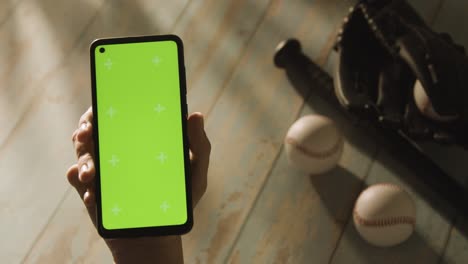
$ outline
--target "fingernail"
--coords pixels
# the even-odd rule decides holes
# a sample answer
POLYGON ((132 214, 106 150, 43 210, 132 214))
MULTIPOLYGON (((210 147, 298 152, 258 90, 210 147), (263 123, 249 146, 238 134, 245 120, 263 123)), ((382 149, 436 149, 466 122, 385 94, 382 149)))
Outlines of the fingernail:
POLYGON ((81 173, 87 171, 88 170, 88 166, 86 163, 82 165, 80 169, 80 171, 81 173))
POLYGON ((91 195, 89 191, 86 191, 83 197, 83 200, 84 202, 87 206, 92 204, 91 200, 90 199, 91 195))
POLYGON ((86 191, 83 197, 84 201, 85 200, 89 199, 90 194, 89 191, 86 191))
POLYGON ((88 124, 87 122, 83 122, 80 127, 81 130, 85 130, 87 128, 88 124))

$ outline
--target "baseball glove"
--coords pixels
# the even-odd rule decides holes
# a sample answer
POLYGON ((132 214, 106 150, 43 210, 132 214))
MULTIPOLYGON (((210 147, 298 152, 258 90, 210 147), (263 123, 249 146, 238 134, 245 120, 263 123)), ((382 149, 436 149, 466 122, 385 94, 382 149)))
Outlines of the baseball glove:
POLYGON ((455 44, 448 34, 434 32, 405 0, 365 0, 351 8, 341 27, 335 47, 339 56, 334 78, 335 82, 335 93, 342 106, 351 112, 366 119, 373 119, 385 127, 402 131, 411 138, 417 140, 428 140, 443 143, 453 143, 468 148, 468 142, 464 139, 468 131, 468 58, 463 47, 455 44), (414 88, 417 80, 428 99, 433 112, 442 118, 436 119, 429 118, 417 108, 414 98, 414 88))

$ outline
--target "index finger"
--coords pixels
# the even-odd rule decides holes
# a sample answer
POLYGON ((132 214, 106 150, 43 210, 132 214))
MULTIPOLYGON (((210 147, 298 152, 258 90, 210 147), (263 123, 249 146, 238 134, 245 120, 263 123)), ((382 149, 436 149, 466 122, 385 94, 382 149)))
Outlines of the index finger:
POLYGON ((81 127, 82 124, 88 122, 86 123, 91 123, 93 118, 93 114, 92 107, 89 107, 87 111, 82 115, 79 121, 78 127, 81 127))
POLYGON ((78 124, 78 129, 75 130, 72 136, 72 141, 74 145, 78 139, 78 134, 80 134, 80 131, 85 129, 86 127, 87 126, 92 123, 93 116, 92 107, 89 107, 87 111, 80 117, 78 124))
POLYGON ((88 153, 94 156, 94 151, 92 135, 92 125, 93 113, 90 107, 81 117, 79 123, 79 128, 74 132, 73 137, 73 142, 76 153, 78 160, 82 156, 88 153))

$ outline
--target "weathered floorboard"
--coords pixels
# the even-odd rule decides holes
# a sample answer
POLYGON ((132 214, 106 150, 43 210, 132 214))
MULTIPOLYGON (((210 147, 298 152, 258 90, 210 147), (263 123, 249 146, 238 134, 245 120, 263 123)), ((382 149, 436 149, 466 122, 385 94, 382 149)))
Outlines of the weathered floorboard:
POLYGON ((296 117, 303 104, 303 98, 292 89, 284 73, 274 67, 272 60, 276 44, 289 37, 303 39, 308 51, 315 54, 314 58, 325 60, 330 48, 330 38, 337 25, 326 22, 327 15, 335 9, 335 4, 322 1, 308 3, 301 1, 273 1, 264 20, 258 29, 230 80, 210 114, 207 121, 208 133, 211 137, 213 145, 208 192, 197 209, 195 216, 196 224, 194 230, 185 237, 187 258, 189 262, 209 263, 219 263, 227 258, 237 235, 269 173, 271 167, 277 158, 286 129, 296 117))
MULTIPOLYGON (((264 2, 263 6, 257 7, 256 11, 252 12, 252 5, 248 2, 240 4, 239 8, 232 10, 232 6, 239 5, 239 1, 196 1, 189 4, 176 28, 175 32, 181 36, 185 43, 186 58, 189 88, 198 87, 199 93, 209 93, 208 89, 221 89, 217 83, 210 84, 210 79, 193 86, 190 77, 197 67, 191 65, 194 64, 202 65, 204 61, 209 59, 208 54, 217 60, 224 59, 226 65, 218 65, 214 66, 210 64, 206 65, 196 74, 216 76, 221 82, 230 75, 237 57, 225 57, 226 50, 233 52, 241 52, 250 35, 254 32, 256 24, 261 17, 268 2, 264 2), (188 38, 187 34, 192 32, 203 31, 211 32, 206 26, 219 28, 214 35, 208 35, 202 40, 188 38), (213 21, 206 17, 206 14, 227 14, 226 16, 218 15, 212 17, 213 21), (212 41, 211 49, 204 49, 206 42, 212 41), (246 13, 252 18, 246 21, 243 17, 246 13), (184 27, 191 28, 185 34, 184 27), (242 35, 236 35, 241 31, 242 35)), ((141 26, 142 22, 133 20, 132 14, 125 16, 118 16, 118 14, 128 12, 129 6, 105 8, 101 16, 103 21, 95 23, 109 25, 102 29, 97 25, 91 27, 93 37, 105 35, 152 34, 170 32, 174 31, 163 25, 168 21, 159 21, 151 27, 141 26), (113 23, 122 23, 120 25, 112 27, 113 23), (162 24, 163 29, 153 26, 162 24), (120 21, 112 21, 111 16, 120 21), (130 19, 134 23, 127 23, 130 19)), ((46 231, 50 236, 51 232, 55 234, 56 238, 42 236, 40 246, 32 252, 37 256, 48 246, 59 241, 63 244, 68 231, 60 229, 60 225, 50 224, 46 231)), ((56 217, 51 220, 55 223, 64 222, 67 215, 64 211, 71 210, 66 201, 59 209, 56 217)), ((75 220, 76 224, 71 225, 68 230, 72 230, 83 221, 87 221, 87 215, 83 212, 81 217, 75 220)), ((87 88, 84 95, 79 95, 83 98, 80 102, 81 107, 90 101, 87 88)), ((83 44, 83 52, 77 55, 81 60, 87 61, 86 48, 83 44)), ((214 104, 215 100, 203 102, 198 102, 202 105, 214 104)), ((153 13, 152 17, 159 17, 155 11, 150 9, 147 13, 153 13)), ((86 63, 78 68, 86 73, 86 63)), ((87 253, 99 251, 87 249, 80 252, 87 253)), ((54 97, 69 97, 63 93, 54 97)), ((75 89, 75 93, 79 93, 79 84, 75 89)), ((178 17, 167 14, 163 17, 178 17)), ((81 85, 88 86, 90 84, 81 82, 81 85)), ((97 236, 88 238, 100 240, 97 236)), ((101 247, 102 251, 106 251, 105 247, 101 247)), ((75 196, 74 192, 68 195, 75 196)), ((152 9, 157 8, 157 3, 152 9)), ((64 258, 69 259, 69 254, 64 258)), ((147 1, 145 5, 151 5, 147 1)), ((84 243, 85 247, 90 243, 84 243)), ((70 239, 66 241, 70 244, 70 239)))
MULTIPOLYGON (((108 36, 132 35, 166 33, 171 30, 187 2, 184 0, 171 2, 143 0, 139 1, 107 1, 89 28, 81 37, 74 50, 70 52, 69 59, 39 88, 43 90, 31 104, 29 113, 18 128, 11 145, 2 153, 11 158, 2 159, 2 162, 13 163, 5 171, 15 171, 16 176, 28 176, 30 181, 21 183, 29 188, 21 195, 22 199, 39 203, 31 207, 20 204, 16 207, 34 210, 35 214, 23 219, 29 222, 34 219, 42 223, 40 229, 30 234, 29 243, 33 243, 39 231, 43 230, 24 262, 31 263, 94 262, 99 263, 101 259, 109 259, 109 252, 93 227, 81 203, 77 194, 69 186, 64 175, 68 167, 76 160, 71 142, 71 134, 77 126, 77 120, 90 104, 89 43, 95 38, 108 36), (30 162, 30 166, 19 166, 21 171, 10 169, 16 164, 10 160, 21 160, 15 155, 20 147, 30 152, 22 158, 30 162), (148 18, 146 12, 152 13, 154 17, 148 18), (55 208, 57 213, 51 215, 55 208), (63 251, 56 251, 58 247, 63 251), (49 219, 47 226, 42 230, 49 219), (31 135, 34 130, 35 136, 31 135)), ((22 259, 27 251, 23 251, 22 259)))
POLYGON ((67 120, 68 107, 55 113, 36 116, 34 122, 24 123, 24 118, 35 108, 30 108, 37 96, 46 89, 42 82, 50 77, 71 50, 79 36, 93 18, 103 1, 63 1, 39 0, 37 1, 22 1, 13 9, 7 20, 0 28, 0 57, 2 61, 0 68, 0 99, 0 120, 3 124, 0 133, 0 173, 2 180, 0 187, 0 208, 2 217, 0 219, 0 232, 2 236, 0 254, 4 263, 18 263, 27 252, 47 222, 67 188, 65 181, 56 179, 56 175, 63 175, 63 168, 56 157, 70 158, 74 154, 64 155, 62 145, 70 142, 70 136, 62 137, 57 132, 66 129, 59 120, 67 120), (79 14, 74 20, 65 20, 75 12, 79 14), (54 139, 64 139, 63 144, 55 144, 54 139))
MULTIPOLYGON (((376 147, 374 140, 369 140, 365 135, 340 113, 318 98, 311 97, 300 116, 311 114, 320 114, 328 116, 336 122, 346 139, 343 155, 337 168, 322 175, 309 175, 295 169, 288 164, 284 150, 281 153, 254 207, 241 232, 230 257, 231 263, 327 263, 331 256, 341 235, 356 197, 362 185, 362 180, 368 173, 376 147)), ((322 87, 311 87, 319 90, 322 87)))

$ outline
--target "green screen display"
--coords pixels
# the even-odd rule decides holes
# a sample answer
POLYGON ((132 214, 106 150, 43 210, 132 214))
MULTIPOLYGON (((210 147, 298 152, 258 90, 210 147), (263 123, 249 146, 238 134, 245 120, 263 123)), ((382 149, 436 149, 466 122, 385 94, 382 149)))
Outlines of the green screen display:
POLYGON ((103 227, 109 230, 130 228, 181 225, 187 221, 187 214, 184 161, 184 152, 178 55, 178 49, 175 41, 164 41, 101 45, 94 49, 96 78, 96 96, 98 119, 101 198, 102 218, 103 227))

